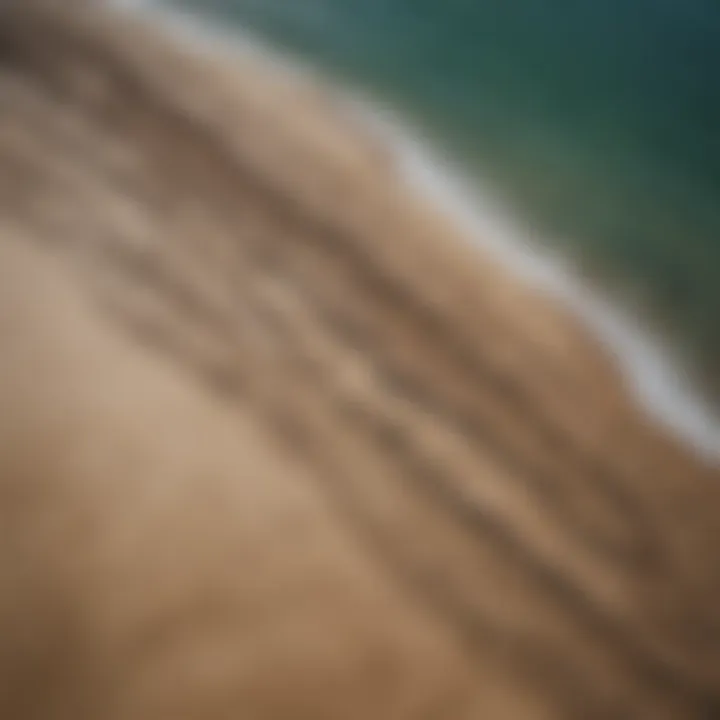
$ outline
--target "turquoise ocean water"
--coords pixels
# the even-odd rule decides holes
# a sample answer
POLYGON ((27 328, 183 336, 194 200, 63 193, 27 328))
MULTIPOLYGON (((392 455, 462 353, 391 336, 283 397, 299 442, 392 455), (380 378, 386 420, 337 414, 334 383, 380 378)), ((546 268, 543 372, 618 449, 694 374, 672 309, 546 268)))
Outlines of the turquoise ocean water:
POLYGON ((172 4, 220 22, 225 30, 237 27, 253 33, 391 107, 417 127, 469 177, 478 177, 555 247, 571 254, 586 272, 640 306, 652 309, 662 331, 704 366, 707 387, 720 393, 720 3, 713 0, 344 0, 170 0, 172 4))

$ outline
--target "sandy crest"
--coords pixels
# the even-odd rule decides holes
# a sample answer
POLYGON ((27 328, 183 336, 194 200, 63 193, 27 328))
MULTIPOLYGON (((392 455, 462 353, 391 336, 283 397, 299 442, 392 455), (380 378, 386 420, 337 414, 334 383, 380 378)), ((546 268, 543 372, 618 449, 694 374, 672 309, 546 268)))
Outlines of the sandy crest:
POLYGON ((406 187, 381 144, 349 122, 325 92, 249 55, 231 61, 186 47, 157 27, 103 10, 40 9, 12 3, 0 11, 0 488, 0 588, 0 718, 351 720, 603 718, 708 718, 720 711, 719 475, 636 407, 612 359, 571 314, 467 243, 453 222, 406 187))

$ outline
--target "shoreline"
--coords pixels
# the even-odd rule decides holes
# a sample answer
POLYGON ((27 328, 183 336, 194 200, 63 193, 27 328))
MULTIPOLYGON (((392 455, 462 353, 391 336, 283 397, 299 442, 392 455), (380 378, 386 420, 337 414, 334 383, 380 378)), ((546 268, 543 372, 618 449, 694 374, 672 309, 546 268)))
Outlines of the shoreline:
POLYGON ((211 18, 169 6, 161 0, 112 0, 112 5, 124 12, 140 13, 167 27, 195 49, 230 57, 239 54, 266 65, 299 86, 298 90, 314 92, 337 111, 342 123, 352 123, 350 130, 369 136, 408 188, 443 213, 461 230, 460 235, 482 252, 489 252, 511 275, 532 286, 575 316, 611 355, 633 400, 652 418, 706 459, 720 465, 720 414, 704 397, 699 381, 672 342, 648 327, 637 310, 612 300, 612 287, 591 286, 572 270, 573 259, 553 250, 552 244, 523 224, 522 213, 501 205, 479 179, 467 177, 447 159, 439 155, 412 120, 361 91, 346 85, 318 64, 295 57, 248 30, 233 27, 232 32, 219 28, 211 18))
POLYGON ((580 320, 612 355, 631 395, 652 418, 660 422, 680 439, 715 462, 720 461, 720 415, 704 397, 700 382, 670 340, 653 331, 634 308, 612 300, 612 286, 591 285, 573 270, 573 258, 553 251, 550 243, 524 226, 520 215, 511 213, 489 198, 491 191, 479 190, 477 181, 463 179, 460 172, 434 154, 432 148, 423 142, 416 142, 411 129, 403 128, 394 137, 407 170, 406 180, 440 207, 447 210, 468 236, 482 251, 488 251, 522 281, 529 282, 580 320))
POLYGON ((84 5, 88 11, 36 4, 0 8, 0 209, 0 316, 5 342, 0 375, 3 511, 8 532, 3 577, 9 601, 0 605, 8 693, 0 693, 0 717, 154 719, 158 717, 379 720, 628 717, 657 720, 708 717, 720 704, 720 648, 707 640, 718 627, 720 471, 639 407, 611 354, 571 308, 486 250, 437 201, 435 165, 430 165, 429 200, 404 175, 425 176, 384 150, 385 126, 347 108, 333 92, 239 53, 203 52, 151 19, 84 5))

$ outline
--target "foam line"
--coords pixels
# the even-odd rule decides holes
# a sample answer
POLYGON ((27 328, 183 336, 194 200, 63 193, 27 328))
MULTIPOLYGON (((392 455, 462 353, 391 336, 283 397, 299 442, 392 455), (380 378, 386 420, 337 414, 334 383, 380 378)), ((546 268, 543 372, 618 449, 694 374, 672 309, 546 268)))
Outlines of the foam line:
POLYGON ((681 439, 713 462, 720 462, 720 416, 703 397, 686 366, 668 342, 650 332, 640 316, 580 281, 569 260, 550 250, 553 245, 522 222, 520 215, 501 205, 478 180, 465 178, 451 162, 439 155, 417 129, 386 107, 355 92, 349 92, 328 79, 329 73, 308 63, 292 59, 241 28, 228 32, 214 27, 211 20, 168 8, 164 3, 151 0, 114 0, 116 6, 128 9, 144 9, 204 52, 251 52, 303 81, 317 82, 342 104, 357 115, 359 122, 384 142, 396 159, 403 177, 421 196, 452 216, 470 240, 491 253, 516 274, 570 307, 614 354, 630 390, 649 413, 681 439))

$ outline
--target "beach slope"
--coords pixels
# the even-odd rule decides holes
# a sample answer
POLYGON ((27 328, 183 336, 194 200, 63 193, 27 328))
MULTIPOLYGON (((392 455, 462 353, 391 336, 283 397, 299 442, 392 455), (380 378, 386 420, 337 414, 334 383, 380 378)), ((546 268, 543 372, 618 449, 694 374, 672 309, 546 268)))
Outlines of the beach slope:
POLYGON ((720 472, 646 415, 613 358, 571 312, 469 242, 453 220, 406 185, 389 149, 333 101, 332 92, 248 53, 212 52, 148 21, 87 3, 0 3, 0 557, 0 717, 16 720, 229 720, 437 720, 579 718, 710 718, 720 714, 720 472))

